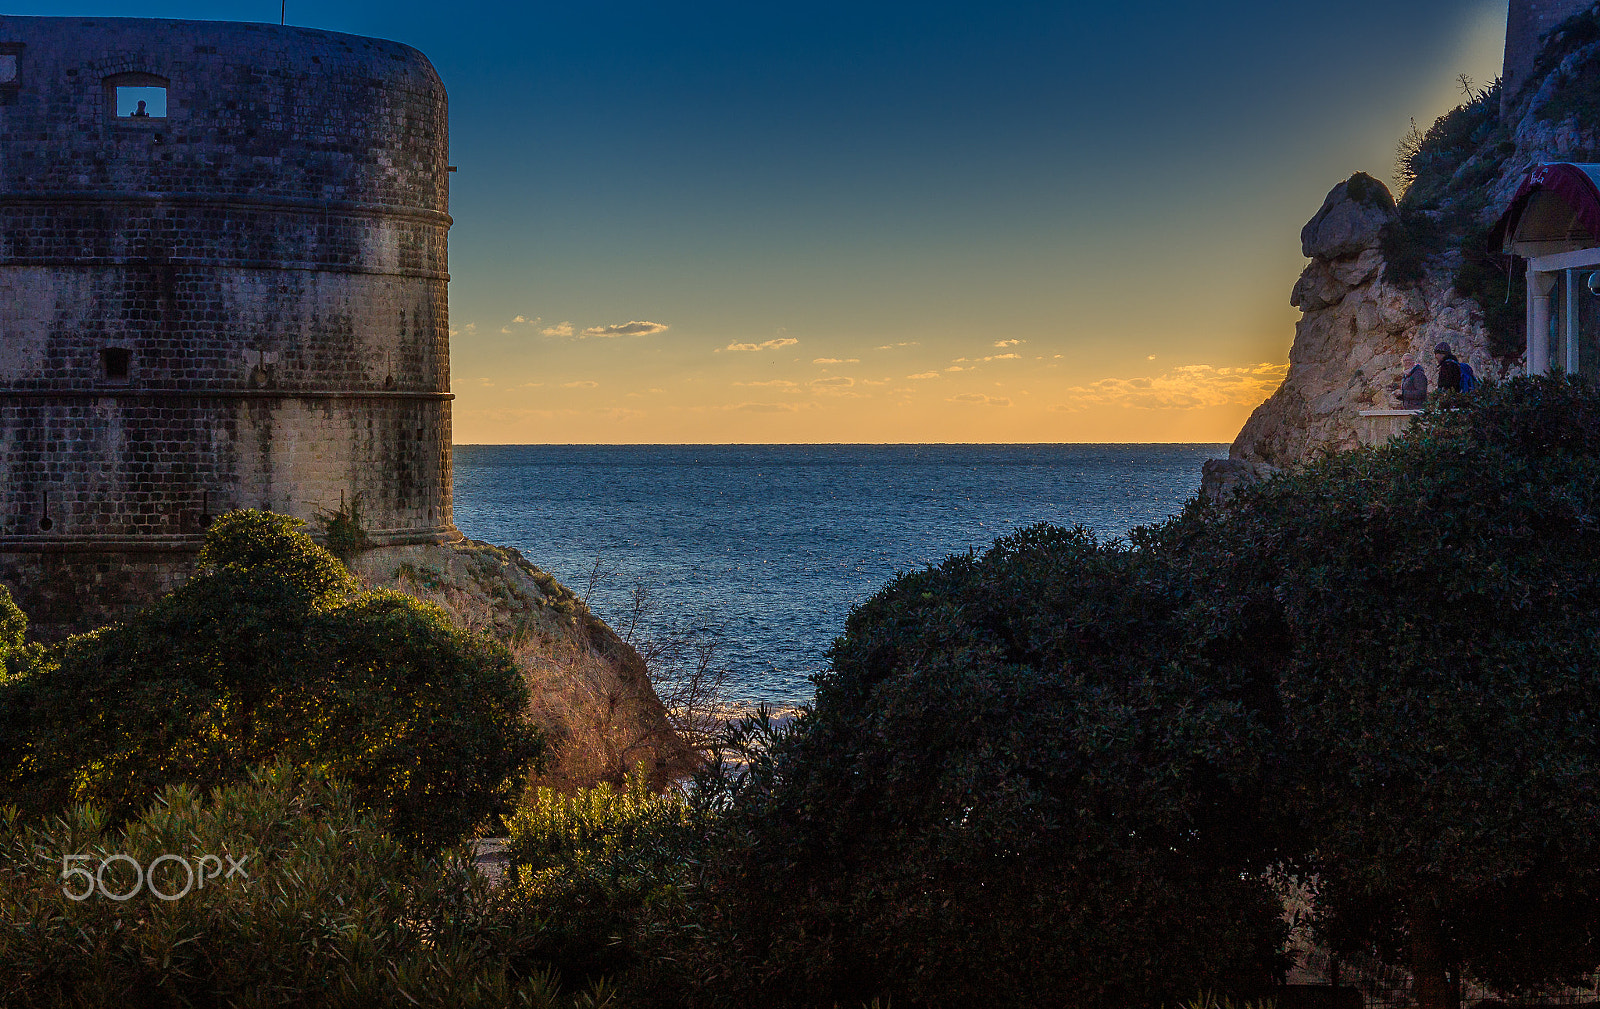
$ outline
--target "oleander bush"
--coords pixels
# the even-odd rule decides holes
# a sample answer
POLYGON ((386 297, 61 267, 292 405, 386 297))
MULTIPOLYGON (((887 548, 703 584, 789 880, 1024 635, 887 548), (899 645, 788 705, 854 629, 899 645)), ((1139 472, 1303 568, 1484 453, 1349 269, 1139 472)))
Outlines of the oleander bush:
POLYGON ((463 1007, 547 1009, 612 1005, 616 992, 603 984, 564 998, 550 971, 516 959, 514 951, 535 943, 544 924, 501 902, 467 859, 456 853, 429 859, 408 850, 387 834, 383 821, 362 810, 348 787, 323 773, 278 762, 204 797, 190 786, 172 785, 124 826, 113 826, 102 810, 83 804, 50 821, 30 821, 11 808, 0 815, 0 1006, 32 1009, 117 1006, 463 1007), (140 885, 134 864, 159 891, 140 885), (95 891, 94 872, 105 886, 95 891))
POLYGON ((642 935, 680 916, 693 878, 692 867, 702 854, 703 818, 676 790, 660 794, 649 789, 647 768, 640 764, 619 789, 606 782, 568 794, 540 787, 507 819, 509 864, 505 895, 548 923, 538 946, 527 955, 554 965, 569 980, 616 976, 639 963, 642 935))
MULTIPOLYGON (((93 804, 114 821, 131 815, 168 783, 205 789, 243 779, 250 767, 282 756, 301 766, 325 766, 350 782, 357 805, 380 816, 394 836, 411 847, 437 847, 457 841, 509 806, 530 763, 541 755, 542 734, 526 720, 527 690, 505 647, 452 625, 441 609, 395 591, 363 591, 339 561, 300 532, 298 520, 253 510, 220 516, 208 531, 198 573, 185 585, 127 620, 46 648, 6 645, 9 673, 0 686, 0 800, 42 815, 79 803, 93 804)), ((4 615, 0 628, 16 639, 14 615, 4 615)))

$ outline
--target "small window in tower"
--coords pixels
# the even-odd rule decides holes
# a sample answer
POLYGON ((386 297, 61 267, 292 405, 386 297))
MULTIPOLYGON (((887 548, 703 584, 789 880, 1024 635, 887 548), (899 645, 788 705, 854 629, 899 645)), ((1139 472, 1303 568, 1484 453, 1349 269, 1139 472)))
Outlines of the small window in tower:
POLYGON ((165 118, 167 114, 167 89, 163 87, 116 87, 117 118, 165 118))
POLYGON ((107 115, 119 122, 130 124, 155 124, 165 120, 169 113, 168 100, 169 79, 155 74, 139 72, 113 74, 103 79, 107 115))
POLYGON ((130 376, 131 354, 130 348, 108 347, 101 350, 101 359, 103 378, 108 381, 115 382, 127 382, 130 376))

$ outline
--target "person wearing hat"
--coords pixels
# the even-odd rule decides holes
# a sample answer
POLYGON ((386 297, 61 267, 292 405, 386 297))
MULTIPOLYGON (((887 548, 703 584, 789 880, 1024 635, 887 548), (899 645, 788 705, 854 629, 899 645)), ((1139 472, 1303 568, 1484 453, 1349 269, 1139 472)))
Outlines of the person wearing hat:
POLYGON ((1450 391, 1461 392, 1462 377, 1459 363, 1452 353, 1448 342, 1441 342, 1436 345, 1434 353, 1438 366, 1437 386, 1442 391, 1450 391))
POLYGON ((1399 386, 1398 392, 1402 408, 1410 410, 1421 409, 1425 402, 1427 394, 1428 380, 1424 370, 1417 361, 1414 355, 1408 353, 1402 356, 1403 377, 1399 386))

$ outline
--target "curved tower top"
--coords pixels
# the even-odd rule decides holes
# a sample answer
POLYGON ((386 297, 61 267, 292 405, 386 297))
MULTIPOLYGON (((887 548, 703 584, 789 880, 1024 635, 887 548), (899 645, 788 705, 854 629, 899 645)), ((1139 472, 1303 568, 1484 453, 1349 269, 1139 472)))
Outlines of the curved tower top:
POLYGON ((1502 103, 1504 108, 1527 81, 1546 36, 1567 18, 1588 8, 1595 0, 1509 0, 1505 49, 1502 76, 1502 103))
POLYGON ((370 537, 379 544, 458 538, 452 523, 447 295, 448 127, 445 89, 424 55, 400 43, 273 25, 111 18, 0 18, 0 510, 0 576, 41 626, 68 629, 104 619, 185 577, 210 516, 232 507, 261 507, 311 520, 359 498, 370 537))

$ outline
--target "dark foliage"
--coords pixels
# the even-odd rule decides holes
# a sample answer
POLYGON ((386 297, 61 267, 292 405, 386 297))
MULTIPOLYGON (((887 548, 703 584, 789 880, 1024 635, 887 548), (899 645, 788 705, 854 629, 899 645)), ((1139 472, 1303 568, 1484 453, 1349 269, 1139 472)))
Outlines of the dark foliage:
POLYGON ((29 667, 0 686, 0 799, 42 814, 78 802, 95 802, 115 820, 131 814, 169 783, 207 788, 240 780, 252 765, 284 755, 298 765, 325 765, 350 781, 360 807, 375 812, 407 844, 429 847, 457 840, 506 805, 526 768, 541 753, 542 737, 525 719, 526 687, 504 646, 455 628, 439 609, 393 591, 361 591, 339 562, 297 530, 295 519, 243 510, 222 516, 209 529, 199 572, 189 583, 127 621, 32 654, 29 667))
POLYGON ((347 503, 342 497, 339 509, 318 516, 323 529, 325 548, 343 563, 348 563, 361 553, 372 548, 372 543, 366 532, 362 516, 362 495, 356 492, 347 503))
POLYGON ((1387 186, 1380 181, 1363 172, 1354 172, 1346 182, 1346 194, 1352 200, 1361 204, 1375 206, 1391 211, 1395 210, 1395 201, 1387 186))
POLYGON ((1489 338, 1489 350, 1494 357, 1509 364, 1522 356, 1526 347, 1525 316, 1526 307, 1525 260, 1517 260, 1513 266, 1511 258, 1489 250, 1487 229, 1476 228, 1468 230, 1460 244, 1461 261, 1453 279, 1455 292, 1472 298, 1480 309, 1489 338))
POLYGON ((1440 402, 1389 446, 1336 455, 1213 507, 1197 502, 1168 524, 1134 532, 1131 546, 1099 544, 1083 532, 1039 527, 894 582, 852 614, 811 712, 788 730, 744 726, 745 774, 706 781, 724 810, 708 833, 706 864, 681 937, 665 954, 699 1004, 831 1005, 886 995, 898 1005, 1169 1004, 1205 987, 1245 992, 1271 975, 1277 923, 1252 872, 1280 860, 1323 874, 1324 936, 1338 947, 1374 950, 1416 972, 1423 1005, 1447 1005, 1449 978, 1463 973, 1504 989, 1568 979, 1600 962, 1600 844, 1591 827, 1600 817, 1600 622, 1600 396, 1576 379, 1522 379, 1440 402))
POLYGON ((173 785, 123 827, 112 826, 94 807, 77 807, 51 822, 30 822, 0 809, 0 1006, 22 1009, 185 1006, 414 1007, 497 1009, 593 1009, 611 1003, 605 988, 563 999, 551 973, 516 956, 517 949, 538 943, 546 925, 502 900, 462 856, 424 859, 392 840, 381 821, 360 812, 348 788, 324 775, 278 762, 208 796, 173 785), (134 895, 118 901, 88 891, 82 873, 119 854, 147 869, 170 902, 139 888, 130 863, 114 861, 103 875, 108 893, 134 895), (63 856, 88 856, 72 863, 78 874, 62 877, 63 856), (215 864, 192 868, 201 854, 214 856, 215 864), (187 887, 195 871, 211 878, 187 887))
POLYGON ((1426 212, 1416 209, 1403 201, 1399 212, 1384 226, 1380 236, 1380 245, 1385 261, 1383 280, 1395 286, 1407 287, 1417 285, 1427 274, 1428 259, 1447 248, 1449 236, 1433 216, 1426 212))
POLYGON ((1275 743, 1283 778, 1270 790, 1303 831, 1302 853, 1324 874, 1328 937, 1341 944, 1371 944, 1438 985, 1454 969, 1503 987, 1562 980, 1599 963, 1600 849, 1591 827, 1600 815, 1600 743, 1593 716, 1600 706, 1600 396, 1578 379, 1520 379, 1433 407, 1404 437, 1381 449, 1340 454, 1247 493, 1221 516, 1196 508, 1151 536, 1148 546, 1204 588, 1185 616, 1192 636, 1222 633, 1238 637, 1264 619, 1285 634, 1249 637, 1274 673, 1284 721, 1275 743))
POLYGON ((1500 87, 1498 81, 1486 89, 1472 91, 1467 101, 1436 120, 1410 150, 1403 155, 1400 170, 1411 180, 1401 201, 1402 207, 1419 210, 1437 208, 1446 198, 1456 201, 1474 194, 1480 186, 1499 175, 1504 158, 1497 145, 1487 143, 1502 134, 1499 121, 1500 87), (1461 171, 1475 155, 1477 159, 1460 178, 1461 171))
POLYGON ((852 615, 810 712, 792 732, 764 733, 759 723, 745 726, 750 771, 729 786, 728 806, 712 832, 701 928, 707 941, 698 964, 699 1004, 849 1005, 883 995, 899 1006, 1152 1004, 1191 996, 1198 987, 1249 989, 1272 978, 1280 924, 1266 889, 1238 873, 1265 841, 1257 815, 1264 700, 1250 674, 1171 667, 1172 620, 1188 590, 1126 549, 1099 544, 1087 532, 1038 527, 1002 540, 983 557, 954 557, 935 569, 900 577, 852 615))

